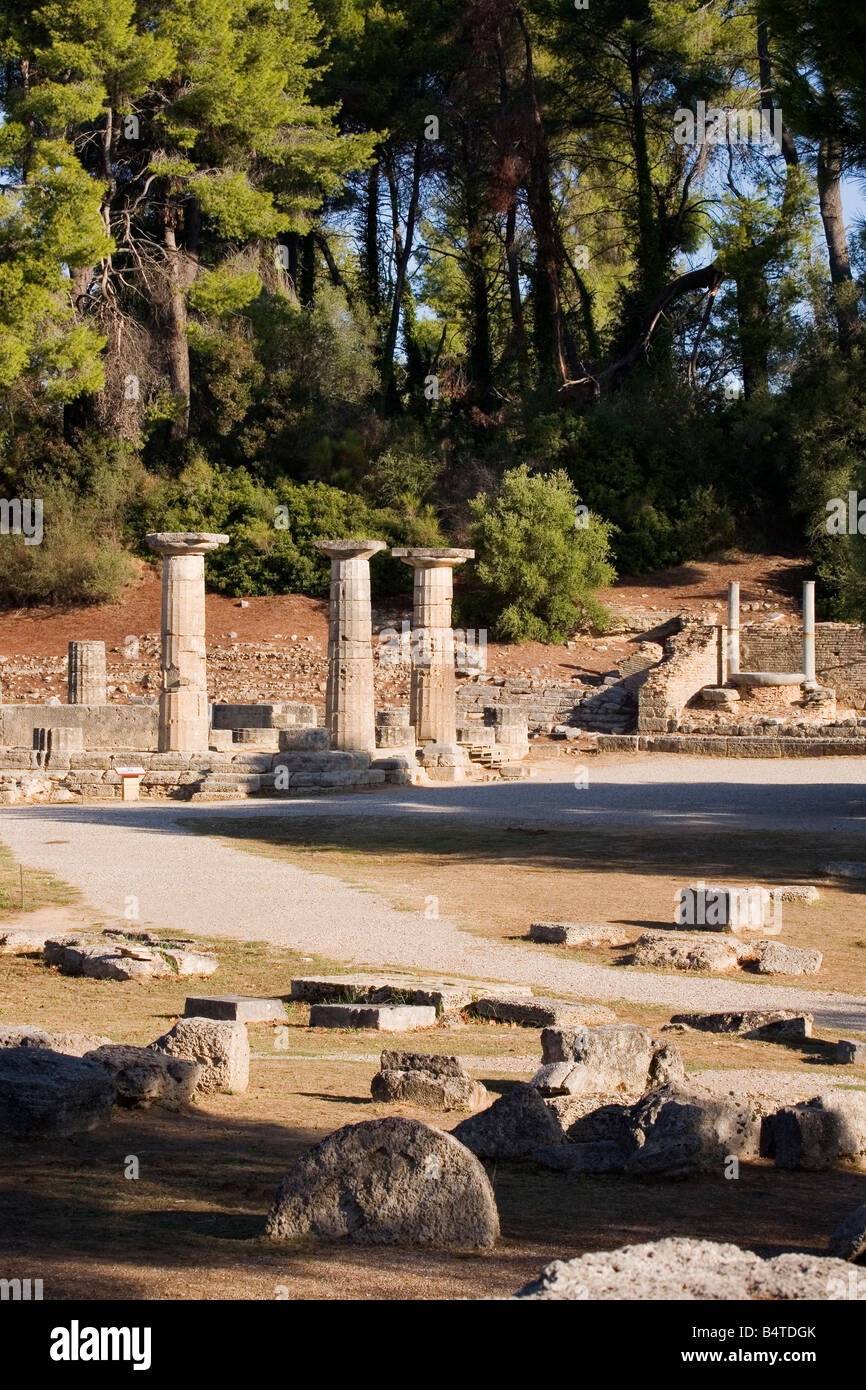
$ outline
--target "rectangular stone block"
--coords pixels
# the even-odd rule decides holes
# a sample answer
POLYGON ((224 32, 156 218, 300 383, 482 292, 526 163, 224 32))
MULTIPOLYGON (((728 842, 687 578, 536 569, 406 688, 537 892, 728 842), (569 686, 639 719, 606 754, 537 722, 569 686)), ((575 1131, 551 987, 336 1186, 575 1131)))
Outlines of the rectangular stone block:
POLYGON ((227 996, 190 996, 185 1000, 184 1017, 202 1017, 227 1021, 241 1022, 246 1024, 273 1021, 286 1022, 288 1018, 282 999, 276 998, 225 995, 227 996))
POLYGON ((106 704, 100 705, 33 705, 0 705, 0 745, 32 749, 34 729, 45 727, 79 729, 83 731, 84 747, 94 750, 156 750, 158 712, 155 706, 106 704))
POLYGON ((836 1059, 838 1063, 862 1067, 866 1067, 866 1041, 860 1040, 843 1039, 838 1041, 836 1059))
POLYGON ((414 1031, 435 1026, 437 1017, 435 1007, 422 1005, 360 1004, 313 1004, 310 1013, 310 1027, 353 1029, 364 1029, 388 1032, 414 1031))
POLYGON ((307 752, 328 751, 330 747, 330 737, 328 731, 324 728, 300 728, 298 729, 282 729, 278 731, 279 748, 281 752, 292 751, 302 751, 307 752))

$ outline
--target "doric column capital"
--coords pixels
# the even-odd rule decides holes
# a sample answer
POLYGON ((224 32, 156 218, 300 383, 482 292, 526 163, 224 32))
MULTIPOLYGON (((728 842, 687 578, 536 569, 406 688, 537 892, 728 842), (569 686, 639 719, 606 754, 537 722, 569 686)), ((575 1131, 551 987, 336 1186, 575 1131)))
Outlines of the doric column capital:
POLYGON ((416 547, 414 548, 393 548, 391 554, 417 569, 452 568, 475 557, 474 549, 463 549, 451 547, 416 547))
POLYGON ((339 561, 344 559, 361 558, 369 558, 376 553, 386 549, 386 542, 372 539, 342 539, 334 540, 320 539, 313 542, 316 548, 333 560, 339 561))
POLYGON ((148 533, 145 538, 149 547, 165 557, 183 555, 202 555, 229 541, 230 537, 224 534, 196 532, 192 533, 148 533))

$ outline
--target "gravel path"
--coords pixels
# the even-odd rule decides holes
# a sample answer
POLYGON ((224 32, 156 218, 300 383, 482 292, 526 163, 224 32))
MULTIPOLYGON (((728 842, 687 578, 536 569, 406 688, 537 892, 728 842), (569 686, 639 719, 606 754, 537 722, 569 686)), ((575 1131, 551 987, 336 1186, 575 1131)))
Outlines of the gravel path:
MULTIPOLYGON (((231 847, 214 838, 183 833, 196 821, 215 815, 212 807, 142 803, 138 805, 43 806, 0 809, 0 838, 26 866, 42 867, 81 889, 91 907, 108 918, 121 919, 137 906, 139 924, 201 934, 265 940, 355 966, 417 970, 439 976, 527 984, 544 993, 608 1001, 624 1000, 685 1010, 776 1006, 811 1010, 823 1027, 866 1032, 866 999, 799 987, 774 987, 735 980, 664 976, 573 962, 549 955, 541 948, 476 938, 447 919, 427 921, 422 914, 398 911, 378 896, 330 877, 231 847)), ((283 815, 369 816, 403 814, 429 818, 433 838, 437 816, 452 814, 486 821, 578 825, 594 820, 644 823, 753 825, 766 829, 807 821, 812 830, 865 831, 861 762, 839 759, 791 763, 766 761, 728 765, 712 759, 648 758, 592 764, 592 789, 576 792, 564 769, 547 770, 531 782, 424 791, 398 789, 381 794, 279 803, 220 804, 218 812, 249 817, 283 815)), ((287 981, 274 981, 275 991, 287 988, 287 981)))

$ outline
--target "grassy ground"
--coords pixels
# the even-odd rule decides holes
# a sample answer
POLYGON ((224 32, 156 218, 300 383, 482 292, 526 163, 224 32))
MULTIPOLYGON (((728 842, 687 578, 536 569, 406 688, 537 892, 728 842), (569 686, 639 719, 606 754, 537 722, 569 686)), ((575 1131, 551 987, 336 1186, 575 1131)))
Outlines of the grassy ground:
MULTIPOLYGON (((194 827, 201 833, 220 835, 255 853, 286 858, 306 870, 324 872, 384 896, 398 908, 423 913, 431 897, 438 899, 438 910, 475 933, 506 940, 524 940, 533 919, 623 923, 641 930, 673 926, 676 890, 700 878, 707 882, 771 886, 811 882, 815 866, 826 859, 862 858, 862 838, 786 832, 700 831, 676 834, 665 831, 586 828, 567 830, 452 824, 438 820, 432 836, 429 826, 399 817, 341 817, 337 825, 322 818, 279 817, 248 820, 217 815, 194 827)), ((783 904, 781 942, 822 949, 824 959, 820 975, 795 981, 811 988, 866 992, 866 896, 860 883, 850 882, 820 885, 821 898, 816 904, 783 904)), ((626 951, 616 948, 583 951, 539 945, 536 949, 601 964, 622 964, 626 951)), ((791 977, 772 977, 776 983, 791 984, 791 977)), ((770 990, 774 981, 753 975, 770 990)))
MULTIPOLYGON (((318 1245, 273 1245, 262 1236, 265 1215, 282 1174, 305 1147, 341 1125, 399 1112, 451 1129, 462 1118, 372 1102, 368 1089, 382 1045, 460 1054, 495 1095, 530 1073, 540 1057, 539 1031, 485 1023, 397 1036, 309 1029, 307 1006, 289 1005, 289 1028, 251 1027, 251 1086, 244 1095, 212 1097, 182 1113, 116 1111, 110 1126, 68 1140, 31 1144, 0 1139, 0 1277, 42 1277, 47 1298, 469 1298, 510 1295, 551 1259, 674 1233, 740 1242, 767 1254, 793 1248, 823 1251, 829 1231, 866 1196, 866 1173, 840 1169, 829 1174, 780 1173, 763 1163, 742 1166, 739 1181, 701 1177, 684 1183, 636 1182, 617 1177, 572 1179, 522 1163, 488 1165, 501 1215, 503 1238, 492 1254, 484 1256, 318 1245), (137 1180, 124 1176, 134 1155, 140 1167, 137 1180)), ((138 984, 66 978, 34 956, 2 956, 0 960, 0 1020, 104 1034, 119 1042, 147 1043, 167 1029, 199 982, 168 977, 138 984)), ((287 995, 292 975, 329 973, 340 966, 255 942, 213 941, 222 965, 207 987, 216 992, 287 995)), ((825 1037, 794 1048, 690 1034, 674 1037, 690 1067, 807 1069, 818 1091, 832 1076, 825 1037)), ((626 1017, 658 1028, 667 1016, 663 1010, 630 1008, 626 1017)))
POLYGON ((13 914, 34 911, 53 904, 67 904, 77 901, 79 896, 74 888, 54 878, 45 871, 20 866, 6 847, 0 844, 0 926, 13 914))

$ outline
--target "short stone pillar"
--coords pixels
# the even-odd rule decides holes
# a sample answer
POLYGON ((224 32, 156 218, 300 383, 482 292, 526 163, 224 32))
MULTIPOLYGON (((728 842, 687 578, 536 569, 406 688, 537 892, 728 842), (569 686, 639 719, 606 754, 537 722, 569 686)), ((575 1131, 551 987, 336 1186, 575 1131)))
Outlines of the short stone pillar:
POLYGON ((501 704, 484 708, 485 725, 493 728, 496 744, 506 745, 514 758, 525 757, 528 753, 528 720, 526 708, 519 706, 501 704))
POLYGON ((317 548, 330 557, 331 565, 326 723, 334 750, 374 751, 376 746, 374 708, 374 679, 369 561, 371 556, 385 548, 383 541, 347 539, 315 542, 317 548))
POLYGON ((474 550, 447 548, 394 549, 392 553, 414 568, 414 588, 411 685, 410 690, 410 722, 414 726, 419 744, 431 743, 456 745, 456 694, 454 660, 454 637, 452 626, 453 571, 456 566, 474 557, 474 550))
POLYGON ((381 748, 406 748, 414 744, 415 735, 409 721, 409 713, 406 709, 387 708, 376 711, 376 745, 381 748))
POLYGON ((158 751, 162 752, 207 753, 209 744, 209 727, 206 670, 204 555, 230 540, 227 535, 206 533, 150 533, 146 538, 148 545, 163 556, 161 639, 161 687, 159 705, 158 751))
POLYGON ((68 644, 67 699, 68 704, 100 705, 106 703, 106 649, 104 641, 72 641, 68 644))

